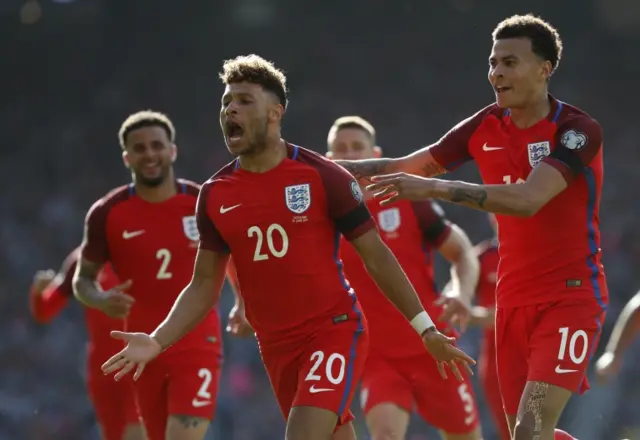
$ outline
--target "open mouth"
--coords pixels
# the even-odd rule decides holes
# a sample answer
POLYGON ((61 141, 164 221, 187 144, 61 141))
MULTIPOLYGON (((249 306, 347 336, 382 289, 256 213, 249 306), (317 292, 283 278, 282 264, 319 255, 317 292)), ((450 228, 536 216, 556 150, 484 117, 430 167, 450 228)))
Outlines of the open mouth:
POLYGON ((159 170, 161 166, 160 163, 161 162, 149 162, 151 163, 147 163, 142 166, 142 170, 148 172, 153 172, 159 170))
POLYGON ((511 90, 511 87, 497 86, 495 86, 494 89, 497 94, 500 94, 508 91, 511 90))
POLYGON ((230 141, 235 142, 239 141, 242 137, 244 131, 242 127, 238 124, 230 121, 225 124, 225 129, 227 136, 230 141))

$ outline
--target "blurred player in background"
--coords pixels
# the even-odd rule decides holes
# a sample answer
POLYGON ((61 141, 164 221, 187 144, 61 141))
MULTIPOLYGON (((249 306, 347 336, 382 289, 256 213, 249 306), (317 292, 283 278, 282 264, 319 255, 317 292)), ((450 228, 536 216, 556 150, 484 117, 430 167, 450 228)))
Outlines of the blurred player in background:
POLYGON ((380 239, 357 184, 347 172, 322 156, 281 140, 281 123, 287 104, 285 76, 269 62, 254 54, 226 61, 221 76, 226 87, 222 99, 220 122, 228 149, 237 159, 221 169, 201 189, 198 204, 198 221, 200 244, 192 281, 181 294, 167 319, 151 334, 125 334, 129 346, 104 365, 105 372, 123 368, 117 375, 125 374, 135 368, 137 377, 148 362, 187 333, 217 301, 219 292, 231 253, 235 264, 247 320, 255 330, 264 363, 281 410, 287 420, 286 440, 355 439, 349 408, 356 385, 362 373, 368 346, 367 324, 353 291, 344 279, 338 254, 341 233, 354 244, 374 278, 388 297, 413 325, 426 346, 444 370, 446 364, 460 375, 456 361, 467 367, 472 360, 452 345, 453 339, 438 332, 392 254, 380 239))
MULTIPOLYGON (((445 439, 472 440, 481 438, 477 409, 471 383, 466 378, 461 382, 452 377, 443 380, 420 341, 412 336, 413 331, 404 318, 381 293, 362 262, 356 249, 347 242, 342 242, 341 253, 346 278, 357 293, 370 326, 370 348, 361 382, 361 402, 372 440, 404 439, 414 407, 425 420, 439 429, 445 439)), ((438 296, 433 274, 434 250, 440 252, 452 265, 452 277, 457 288, 472 299, 478 279, 478 262, 469 239, 461 229, 444 218, 444 213, 438 205, 428 200, 415 202, 401 201, 384 208, 371 197, 365 197, 367 207, 375 219, 382 239, 394 254, 418 294, 425 309, 433 316, 440 316, 444 310, 435 303, 438 296)), ((367 159, 381 156, 382 150, 376 144, 375 128, 367 121, 356 116, 338 118, 329 131, 327 157, 334 159, 367 159)), ((446 323, 438 326, 446 334, 446 323)))
MULTIPOLYGON (((548 83, 561 58, 562 44, 557 30, 540 18, 527 15, 510 17, 499 24, 493 32, 493 46, 489 61, 489 78, 497 101, 458 124, 436 143, 400 159, 376 159, 342 164, 357 177, 380 175, 369 188, 387 204, 399 199, 419 200, 435 198, 498 214, 500 264, 498 274, 496 333, 497 358, 501 391, 510 426, 516 440, 531 439, 549 440, 554 438, 554 429, 566 404, 574 392, 583 393, 588 387, 586 370, 598 342, 608 300, 608 295, 600 249, 599 208, 603 175, 602 130, 599 124, 582 110, 557 100, 548 93, 548 83), (429 178, 454 169, 471 159, 476 161, 485 185, 429 178)), ((451 298, 448 305, 468 317, 470 309, 464 301, 451 298)))
MULTIPOLYGON (((122 330, 123 320, 111 318, 91 308, 85 308, 85 321, 88 334, 87 361, 87 389, 95 411, 103 440, 141 440, 145 438, 144 431, 139 419, 135 404, 132 381, 126 380, 116 383, 102 373, 100 367, 104 360, 122 349, 123 343, 110 337, 111 330, 122 330)), ((40 271, 36 273, 30 290, 30 310, 37 323, 47 324, 63 310, 73 296, 72 282, 80 249, 76 249, 66 258, 57 274, 52 270, 40 271)), ((102 290, 108 290, 117 286, 118 280, 109 264, 102 268, 96 280, 102 290)))
POLYGON ((633 341, 635 337, 640 330, 640 292, 638 292, 626 305, 617 320, 604 352, 596 363, 596 373, 601 381, 605 382, 618 373, 621 367, 624 354, 633 341))
MULTIPOLYGON (((478 362, 479 377, 485 398, 491 409, 495 424, 499 431, 501 440, 510 440, 511 436, 505 416, 500 391, 496 360, 495 335, 495 298, 499 258, 497 237, 495 237, 475 245, 475 250, 480 266, 480 272, 475 297, 476 304, 471 310, 469 325, 484 329, 481 345, 481 352, 478 362)), ((494 232, 498 232, 494 214, 488 214, 489 220, 494 232)), ((443 290, 443 294, 448 295, 455 288, 450 281, 443 290)))
MULTIPOLYGON (((151 332, 165 317, 182 288, 189 282, 197 250, 198 235, 195 217, 196 202, 199 186, 191 182, 175 178, 173 168, 177 153, 174 126, 166 116, 158 112, 144 111, 129 116, 119 131, 125 166, 131 171, 133 183, 113 190, 94 204, 87 215, 80 259, 74 281, 74 288, 77 298, 87 305, 109 314, 111 308, 132 307, 124 326, 130 332, 151 332), (119 278, 125 282, 131 296, 124 295, 120 290, 102 291, 96 288, 95 281, 106 261, 111 263, 119 278)), ((202 321, 190 334, 168 350, 150 367, 144 377, 134 384, 138 406, 150 440, 202 440, 214 415, 222 354, 219 319, 216 311, 210 308, 203 311, 202 321)))

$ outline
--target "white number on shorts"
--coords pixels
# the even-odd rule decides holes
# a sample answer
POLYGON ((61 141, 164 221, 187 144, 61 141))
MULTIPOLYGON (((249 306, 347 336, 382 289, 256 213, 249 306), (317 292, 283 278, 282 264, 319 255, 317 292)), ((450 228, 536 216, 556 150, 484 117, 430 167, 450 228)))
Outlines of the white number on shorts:
POLYGON ((256 244, 253 261, 263 261, 269 259, 268 253, 263 253, 263 242, 266 235, 267 248, 270 254, 277 258, 281 258, 285 256, 288 250, 289 244, 288 236, 284 228, 280 225, 274 223, 268 227, 265 234, 258 226, 251 226, 247 232, 250 238, 256 235, 256 244), (282 244, 280 249, 276 249, 274 242, 274 233, 277 231, 281 238, 282 244))
MULTIPOLYGON (((325 375, 329 382, 335 385, 339 384, 343 381, 345 373, 346 363, 345 357, 338 353, 332 353, 327 359, 325 365, 325 375), (339 372, 337 376, 333 376, 333 365, 336 361, 340 362, 339 372)), ((316 374, 316 372, 321 365, 325 356, 323 351, 317 351, 312 354, 310 359, 315 362, 305 379, 305 381, 317 381, 321 380, 321 376, 316 374)))
POLYGON ((471 394, 469 393, 467 384, 463 382, 458 388, 458 392, 461 399, 463 403, 464 410, 467 415, 464 421, 466 425, 470 425, 474 421, 475 417, 474 404, 474 400, 471 394))
POLYGON ((564 360, 567 349, 567 341, 569 340, 569 345, 568 349, 570 358, 573 363, 578 364, 582 363, 586 359, 588 348, 588 334, 583 330, 578 330, 573 333, 569 339, 569 328, 567 327, 558 328, 561 335, 561 341, 558 356, 558 360, 564 360), (576 344, 578 339, 582 339, 582 352, 578 355, 576 355, 576 344))
MULTIPOLYGON (((514 183, 513 181, 512 183, 512 176, 508 175, 504 175, 503 178, 503 182, 506 184, 510 184, 514 183)), ((520 184, 525 183, 525 180, 521 179, 523 178, 518 178, 515 182, 515 185, 516 184, 520 184)))
POLYGON ((156 255, 156 259, 160 260, 160 265, 159 269, 157 273, 157 279, 172 279, 172 273, 168 271, 168 267, 170 263, 172 256, 168 249, 162 248, 157 251, 156 255))
POLYGON ((202 383, 197 392, 197 397, 208 400, 212 398, 211 394, 208 390, 212 380, 213 375, 209 369, 205 368, 201 368, 198 372, 198 376, 202 379, 202 383))

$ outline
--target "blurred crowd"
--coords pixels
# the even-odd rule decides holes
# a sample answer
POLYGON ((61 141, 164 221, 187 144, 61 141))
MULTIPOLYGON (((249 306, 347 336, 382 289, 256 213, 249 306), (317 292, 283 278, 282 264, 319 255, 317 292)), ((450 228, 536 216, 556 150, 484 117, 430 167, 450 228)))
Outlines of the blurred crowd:
MULTIPOLYGON (((550 90, 559 98, 584 108, 603 125, 605 136, 605 183, 601 210, 602 244, 611 298, 605 338, 622 306, 640 285, 640 204, 631 196, 640 187, 637 113, 634 92, 640 72, 640 57, 630 57, 640 43, 640 6, 626 1, 538 1, 535 8, 523 0, 492 0, 490 7, 479 0, 452 0, 441 2, 364 0, 308 2, 289 0, 245 0, 200 2, 76 0, 7 0, 0 4, 1 49, 3 54, 0 109, 0 374, 0 440, 94 440, 99 436, 84 389, 84 332, 80 307, 75 305, 48 327, 37 326, 29 317, 27 302, 29 282, 36 269, 58 268, 65 255, 81 241, 83 216, 92 202, 111 188, 129 182, 117 141, 117 130, 127 115, 145 107, 168 113, 177 127, 179 176, 202 182, 230 160, 217 124, 221 89, 216 75, 223 59, 254 52, 272 60, 289 75, 290 105, 283 132, 287 140, 323 152, 328 129, 335 118, 347 114, 360 114, 376 125, 382 149, 391 156, 407 153, 437 138, 457 122, 493 100, 485 77, 492 26, 509 14, 531 12, 540 14, 561 29, 566 51, 550 90)), ((211 438, 230 440, 268 440, 282 438, 283 424, 253 341, 228 340, 219 407, 211 438)), ((621 377, 606 386, 595 385, 588 395, 573 401, 560 425, 582 440, 614 439, 638 422, 640 411, 639 344, 628 353, 621 377)), ((447 215, 466 230, 475 242, 489 237, 490 231, 483 214, 446 204, 447 215)), ((410 429, 412 439, 437 438, 417 420, 410 429)), ((468 164, 451 177, 479 181, 475 167, 468 164)), ((472 353, 477 350, 478 335, 471 331, 461 342, 472 353)), ((220 309, 225 316, 233 301, 227 291, 220 309)), ((438 263, 439 284, 446 282, 447 267, 438 263)), ((493 431, 488 414, 483 419, 487 440, 493 431)))

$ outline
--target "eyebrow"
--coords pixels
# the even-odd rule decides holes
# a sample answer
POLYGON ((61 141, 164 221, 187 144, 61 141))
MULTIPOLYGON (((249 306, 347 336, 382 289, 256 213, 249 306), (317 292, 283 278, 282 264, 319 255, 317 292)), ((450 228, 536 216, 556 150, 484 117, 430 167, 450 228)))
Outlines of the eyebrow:
POLYGON ((513 54, 509 54, 502 57, 491 56, 489 59, 489 61, 493 61, 500 60, 504 61, 507 60, 515 59, 519 58, 515 55, 513 54))

